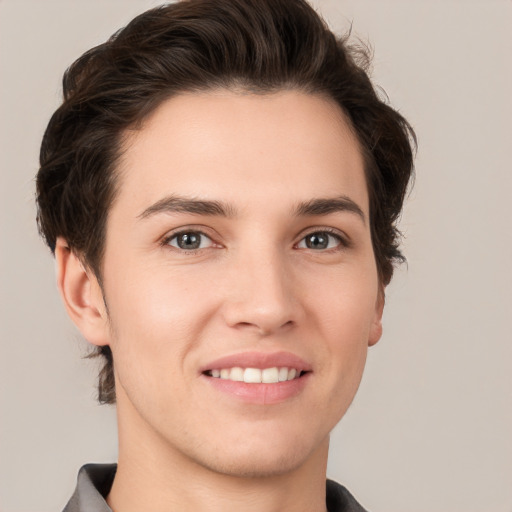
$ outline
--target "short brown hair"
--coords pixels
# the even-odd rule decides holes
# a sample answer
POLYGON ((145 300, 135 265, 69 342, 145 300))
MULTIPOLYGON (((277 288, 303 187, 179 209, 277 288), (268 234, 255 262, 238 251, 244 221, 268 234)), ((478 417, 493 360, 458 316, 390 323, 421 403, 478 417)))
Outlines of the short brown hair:
MULTIPOLYGON (((184 91, 202 91, 217 88, 240 89, 261 94, 290 89, 323 95, 337 102, 349 119, 362 147, 370 204, 371 235, 379 277, 383 285, 388 284, 393 274, 393 263, 404 259, 399 249, 400 235, 396 225, 413 169, 414 132, 407 121, 378 96, 367 74, 367 54, 350 46, 345 37, 336 37, 306 0, 185 0, 150 10, 138 16, 104 43, 86 52, 66 71, 63 81, 64 101, 51 118, 43 139, 37 181, 38 222, 40 230, 51 250, 55 251, 56 237, 63 236, 71 248, 97 276, 101 285, 101 268, 108 211, 117 191, 116 168, 123 133, 130 127, 136 127, 167 98, 184 91)), ((99 381, 99 401, 109 403, 115 402, 112 354, 108 346, 96 349, 105 358, 99 381)))

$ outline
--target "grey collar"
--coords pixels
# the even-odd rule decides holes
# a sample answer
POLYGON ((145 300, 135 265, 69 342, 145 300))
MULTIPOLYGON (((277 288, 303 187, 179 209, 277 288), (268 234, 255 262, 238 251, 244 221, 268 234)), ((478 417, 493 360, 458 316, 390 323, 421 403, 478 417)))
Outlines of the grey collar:
MULTIPOLYGON (((105 499, 110 491, 117 469, 117 464, 87 464, 80 469, 78 476, 75 492, 66 506, 63 512, 112 512, 112 510, 107 504, 105 499)), ((327 480, 326 487, 326 503, 328 512, 367 512, 355 499, 346 488, 331 480, 327 480)))

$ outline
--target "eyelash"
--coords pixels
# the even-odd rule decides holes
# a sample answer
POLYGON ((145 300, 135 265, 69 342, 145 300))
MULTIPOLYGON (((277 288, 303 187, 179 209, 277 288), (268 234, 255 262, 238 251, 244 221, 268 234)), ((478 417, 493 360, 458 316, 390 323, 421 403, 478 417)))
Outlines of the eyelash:
POLYGON ((192 234, 202 236, 200 237, 205 237, 210 240, 213 246, 217 245, 210 236, 203 231, 199 229, 187 228, 189 229, 183 229, 177 232, 175 232, 163 238, 161 242, 162 246, 172 247, 172 248, 185 254, 193 254, 206 248, 190 249, 189 250, 176 247, 171 245, 171 241, 177 238, 182 235, 188 235, 192 234))
MULTIPOLYGON (((202 250, 217 246, 218 248, 220 245, 215 243, 211 236, 210 236, 200 229, 187 228, 173 233, 163 238, 161 242, 161 246, 166 247, 170 247, 184 254, 194 254, 202 250), (189 250, 176 247, 171 245, 171 241, 182 235, 189 235, 191 234, 205 237, 211 241, 211 246, 206 248, 189 249, 189 250)), ((316 228, 303 235, 299 241, 294 245, 294 249, 309 236, 317 234, 326 234, 335 239, 340 244, 333 248, 318 250, 318 252, 334 252, 349 248, 351 244, 347 237, 343 236, 336 230, 327 227, 325 228, 316 228)), ((309 249, 315 252, 315 249, 309 249)))
MULTIPOLYGON (((333 248, 330 248, 317 251, 320 252, 334 252, 349 248, 351 245, 348 237, 341 235, 336 229, 325 227, 327 228, 316 228, 310 231, 304 235, 302 237, 296 246, 302 242, 308 237, 312 235, 319 234, 326 234, 331 237, 337 240, 339 245, 333 248)), ((314 251, 314 249, 309 249, 314 251)))

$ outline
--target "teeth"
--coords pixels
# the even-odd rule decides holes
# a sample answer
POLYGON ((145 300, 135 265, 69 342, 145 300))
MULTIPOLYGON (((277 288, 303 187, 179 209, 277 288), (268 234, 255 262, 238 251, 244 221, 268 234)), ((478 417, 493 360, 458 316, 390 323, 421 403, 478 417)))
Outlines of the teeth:
POLYGON ((282 368, 274 367, 264 369, 233 367, 235 368, 215 369, 210 371, 210 375, 215 378, 217 378, 248 383, 276 383, 294 379, 300 377, 301 371, 294 368, 280 367, 282 368))
POLYGON ((246 368, 244 372, 243 377, 244 382, 249 383, 261 383, 262 381, 262 373, 260 369, 250 368, 246 368))
POLYGON ((277 367, 272 367, 274 368, 268 368, 261 371, 261 381, 264 383, 275 383, 279 382, 279 371, 277 367))
POLYGON ((239 367, 235 367, 231 369, 230 376, 230 380, 237 381, 244 381, 244 370, 239 367))

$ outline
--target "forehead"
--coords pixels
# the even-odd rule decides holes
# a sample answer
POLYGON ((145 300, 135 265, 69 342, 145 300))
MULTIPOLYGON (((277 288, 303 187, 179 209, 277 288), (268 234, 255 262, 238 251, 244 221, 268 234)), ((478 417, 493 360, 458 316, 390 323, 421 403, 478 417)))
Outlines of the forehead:
POLYGON ((333 101, 320 96, 296 91, 284 91, 268 94, 255 94, 219 90, 210 92, 180 94, 166 101, 148 118, 140 129, 131 131, 126 134, 124 151, 119 165, 120 193, 117 201, 123 206, 141 209, 158 200, 165 194, 177 194, 208 199, 218 199, 249 206, 252 200, 284 204, 287 200, 306 201, 311 197, 327 197, 349 195, 367 211, 367 195, 363 159, 358 141, 339 106, 333 101))

